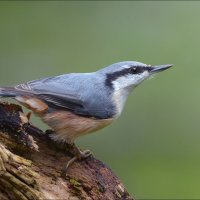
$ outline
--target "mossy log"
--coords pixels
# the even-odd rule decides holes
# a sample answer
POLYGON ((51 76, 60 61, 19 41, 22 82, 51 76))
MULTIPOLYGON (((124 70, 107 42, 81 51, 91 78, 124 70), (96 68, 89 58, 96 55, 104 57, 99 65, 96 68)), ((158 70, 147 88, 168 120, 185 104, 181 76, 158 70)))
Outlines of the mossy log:
POLYGON ((120 181, 106 165, 92 156, 82 161, 77 161, 66 170, 65 169, 66 163, 73 157, 73 148, 65 144, 57 144, 50 140, 48 134, 43 132, 39 129, 31 124, 27 116, 23 112, 21 107, 14 104, 0 103, 0 200, 25 200, 54 199, 79 200, 119 200, 129 200, 133 199, 128 193, 123 185, 120 181))

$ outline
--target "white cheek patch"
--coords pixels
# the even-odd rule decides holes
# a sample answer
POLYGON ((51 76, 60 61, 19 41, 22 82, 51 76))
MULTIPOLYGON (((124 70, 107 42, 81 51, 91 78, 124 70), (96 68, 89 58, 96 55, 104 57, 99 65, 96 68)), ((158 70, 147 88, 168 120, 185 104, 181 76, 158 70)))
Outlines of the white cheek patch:
POLYGON ((139 85, 141 83, 150 76, 149 72, 148 71, 144 71, 141 75, 140 73, 136 78, 136 81, 135 86, 139 85))
POLYGON ((115 102, 116 110, 116 117, 119 117, 123 109, 127 98, 129 94, 133 89, 135 87, 138 85, 147 78, 148 78, 150 74, 148 73, 150 72, 146 71, 141 74, 127 74, 129 75, 119 77, 119 78, 112 82, 113 84, 114 89, 113 98, 112 97, 114 104, 115 102))
POLYGON ((132 87, 133 89, 133 87, 138 85, 139 84, 144 80, 150 76, 148 75, 150 75, 148 71, 145 71, 141 74, 129 74, 125 76, 122 76, 113 81, 113 85, 116 91, 117 90, 124 89, 128 87, 132 87))
POLYGON ((116 90, 119 90, 126 87, 132 83, 133 81, 131 76, 129 75, 125 75, 127 76, 122 76, 113 81, 113 86, 116 92, 116 90))

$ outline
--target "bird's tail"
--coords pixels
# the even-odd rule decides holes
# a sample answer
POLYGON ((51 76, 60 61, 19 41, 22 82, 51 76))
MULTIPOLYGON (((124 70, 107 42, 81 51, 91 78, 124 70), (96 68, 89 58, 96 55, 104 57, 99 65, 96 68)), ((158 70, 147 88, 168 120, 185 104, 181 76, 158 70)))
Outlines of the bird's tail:
POLYGON ((13 87, 0 87, 0 97, 14 97, 18 95, 20 93, 13 87))

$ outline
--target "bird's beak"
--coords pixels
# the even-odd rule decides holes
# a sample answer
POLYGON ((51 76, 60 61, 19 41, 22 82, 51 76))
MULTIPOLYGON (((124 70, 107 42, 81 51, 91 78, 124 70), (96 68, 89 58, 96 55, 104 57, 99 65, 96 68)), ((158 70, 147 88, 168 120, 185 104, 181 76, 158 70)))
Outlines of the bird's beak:
POLYGON ((150 67, 150 71, 149 69, 150 73, 155 73, 163 71, 173 66, 173 64, 166 64, 162 65, 154 66, 150 67))

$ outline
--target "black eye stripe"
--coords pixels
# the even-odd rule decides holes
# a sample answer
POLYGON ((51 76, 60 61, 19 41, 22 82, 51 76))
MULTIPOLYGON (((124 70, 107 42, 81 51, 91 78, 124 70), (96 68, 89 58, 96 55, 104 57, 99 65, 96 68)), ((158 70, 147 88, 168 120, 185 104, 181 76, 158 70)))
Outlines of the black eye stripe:
POLYGON ((105 84, 111 88, 113 88, 113 81, 114 81, 120 77, 125 76, 129 74, 140 74, 144 72, 145 71, 150 71, 151 69, 151 67, 134 66, 133 66, 131 67, 122 69, 122 70, 111 73, 106 74, 106 77, 105 84))

